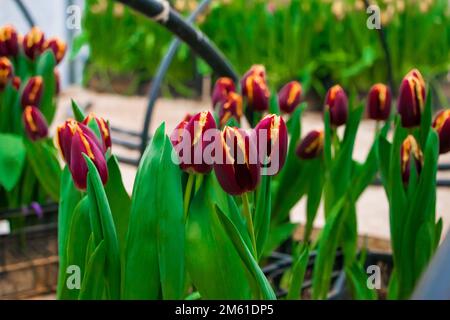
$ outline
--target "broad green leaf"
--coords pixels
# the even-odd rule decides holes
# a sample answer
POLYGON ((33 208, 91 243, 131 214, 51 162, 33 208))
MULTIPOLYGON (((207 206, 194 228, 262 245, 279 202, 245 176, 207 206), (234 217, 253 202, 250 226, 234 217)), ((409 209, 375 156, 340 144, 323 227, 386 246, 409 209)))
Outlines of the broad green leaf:
POLYGON ((318 245, 318 252, 313 271, 313 284, 312 289, 313 295, 313 299, 327 299, 328 293, 331 283, 331 277, 337 249, 342 232, 342 227, 345 220, 345 214, 346 210, 343 209, 346 199, 342 197, 336 204, 331 211, 321 235, 318 245))
POLYGON ((50 125, 53 120, 56 110, 55 95, 56 97, 56 82, 55 78, 54 71, 56 64, 54 55, 51 50, 47 50, 42 54, 40 55, 37 61, 36 74, 42 76, 44 84, 42 95, 40 103, 40 109, 50 125))
POLYGON ((56 148, 51 144, 51 140, 42 140, 34 142, 29 141, 27 138, 24 138, 24 144, 27 150, 27 157, 39 182, 41 187, 45 189, 46 193, 55 201, 59 200, 61 173, 62 170, 59 163, 56 148))
POLYGON ((106 290, 105 283, 105 270, 107 262, 107 257, 106 259, 107 251, 105 241, 106 240, 102 240, 96 248, 90 257, 87 264, 79 296, 79 300, 99 300, 103 299, 104 295, 104 291, 106 290))
POLYGON ((256 242, 256 247, 259 260, 264 250, 265 243, 266 243, 270 226, 271 212, 271 200, 270 187, 271 177, 267 175, 263 175, 261 178, 261 183, 257 190, 256 195, 256 205, 254 217, 254 222, 256 242))
POLYGON ((165 125, 163 123, 156 132, 141 161, 136 178, 133 192, 130 218, 125 251, 125 268, 123 298, 128 299, 157 299, 161 297, 165 299, 180 299, 184 298, 185 268, 185 248, 184 244, 185 234, 185 229, 183 213, 183 196, 181 186, 181 172, 178 166, 171 159, 173 151, 170 141, 164 132, 165 125))
POLYGON ((368 278, 362 267, 357 261, 353 261, 353 263, 349 266, 345 267, 345 272, 352 290, 353 294, 353 298, 357 300, 376 300, 377 298, 376 292, 368 287, 367 282, 368 278))
POLYGON ((194 286, 199 292, 203 299, 251 299, 251 284, 248 279, 248 272, 233 244, 224 229, 218 217, 217 203, 215 203, 217 196, 212 185, 212 177, 207 175, 202 186, 197 192, 191 204, 186 229, 186 257, 187 269, 191 280, 194 286))
POLYGON ((287 298, 289 300, 296 300, 301 299, 301 292, 304 279, 309 260, 309 246, 304 246, 301 251, 297 259, 296 259, 292 268, 290 283, 287 298))
POLYGON ((26 150, 23 144, 22 140, 23 139, 19 136, 8 134, 0 134, 0 185, 4 187, 7 191, 11 191, 17 184, 21 176, 24 167, 26 154, 26 150))
POLYGON ((68 239, 70 230, 70 226, 73 216, 74 211, 82 197, 82 193, 75 187, 69 170, 66 165, 63 171, 61 178, 61 187, 58 216, 58 241, 59 263, 58 284, 57 297, 61 297, 62 290, 65 285, 65 279, 67 263, 67 254, 66 250, 68 246, 68 239))
POLYGON ((108 159, 108 170, 109 176, 107 184, 105 186, 105 190, 110 206, 117 234, 120 252, 121 252, 121 257, 123 257, 125 247, 126 235, 128 231, 129 220, 131 205, 131 200, 123 184, 122 177, 117 159, 114 155, 108 159))
POLYGON ((101 234, 95 235, 96 230, 92 225, 94 234, 94 239, 96 246, 101 245, 96 240, 104 241, 105 257, 105 265, 104 274, 109 299, 119 299, 121 291, 121 272, 120 255, 117 234, 108 200, 99 174, 93 162, 86 155, 84 156, 88 166, 87 190, 90 206, 90 217, 91 225, 94 220, 100 225, 101 230, 101 234))
POLYGON ((247 269, 249 273, 253 276, 259 290, 255 293, 256 297, 266 300, 275 300, 276 296, 268 281, 249 249, 245 244, 236 228, 225 214, 219 209, 217 211, 219 219, 225 229, 227 234, 233 242, 234 246, 247 269))
MULTIPOLYGON (((88 243, 91 233, 89 217, 89 200, 86 195, 75 208, 70 226, 66 250, 67 266, 73 265, 79 267, 81 272, 81 283, 83 283, 83 276, 86 270, 85 262, 87 253, 88 243)), ((78 298, 80 290, 72 288, 70 289, 66 286, 68 273, 63 281, 64 283, 59 299, 65 300, 69 299, 72 300, 78 298)))

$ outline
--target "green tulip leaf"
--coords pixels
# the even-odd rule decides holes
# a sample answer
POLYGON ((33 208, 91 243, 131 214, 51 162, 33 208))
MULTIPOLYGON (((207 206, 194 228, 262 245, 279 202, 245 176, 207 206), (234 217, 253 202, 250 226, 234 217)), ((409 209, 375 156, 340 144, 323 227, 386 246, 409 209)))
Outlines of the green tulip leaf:
POLYGON ((136 178, 133 192, 131 209, 125 252, 124 288, 123 293, 124 299, 157 299, 161 297, 165 299, 180 299, 184 298, 185 272, 185 227, 183 213, 183 196, 181 186, 181 172, 179 167, 171 160, 173 149, 169 139, 164 132, 165 127, 163 123, 157 130, 145 152, 141 161, 136 178))
POLYGON ((51 124, 53 120, 56 110, 56 104, 55 100, 56 94, 56 81, 54 71, 56 64, 55 58, 53 53, 51 50, 47 50, 39 56, 37 62, 36 73, 42 77, 44 82, 42 95, 40 103, 40 109, 49 124, 51 124))
POLYGON ((11 191, 17 184, 22 174, 24 167, 26 156, 26 150, 21 137, 15 135, 7 134, 0 134, 0 185, 4 187, 7 192, 11 191))
POLYGON ((244 264, 219 219, 218 206, 215 199, 218 198, 215 191, 213 177, 210 175, 206 176, 202 185, 195 195, 190 207, 186 229, 186 263, 189 276, 194 286, 199 292, 203 299, 250 299, 251 295, 252 281, 248 281, 248 273, 244 264))
POLYGON ((55 201, 59 200, 61 173, 62 170, 59 163, 57 151, 53 145, 51 140, 43 140, 32 142, 25 138, 24 139, 24 144, 27 150, 27 158, 41 186, 51 198, 55 201))
POLYGON ((82 194, 75 186, 70 171, 66 165, 62 173, 60 186, 61 186, 59 206, 58 217, 58 241, 59 263, 57 297, 61 298, 65 283, 67 263, 67 251, 65 250, 69 247, 68 241, 74 212, 79 203, 82 198, 82 194))
POLYGON ((219 208, 217 211, 219 219, 225 229, 227 234, 232 241, 235 248, 250 274, 253 276, 258 288, 258 292, 255 291, 256 297, 266 300, 276 300, 276 296, 270 284, 259 266, 257 262, 254 258, 251 252, 243 240, 236 228, 226 215, 219 208))
POLYGON ((85 155, 84 156, 88 166, 87 189, 87 193, 89 198, 90 208, 89 214, 94 237, 94 244, 98 246, 104 241, 105 257, 105 268, 103 273, 108 290, 107 295, 110 299, 119 299, 121 292, 121 270, 119 246, 115 227, 111 211, 107 197, 101 180, 100 175, 91 159, 85 155))
POLYGON ((293 265, 291 275, 290 284, 287 297, 288 300, 296 300, 301 299, 301 292, 304 279, 309 260, 309 246, 303 246, 298 257, 295 261, 293 265))
POLYGON ((84 112, 74 100, 72 98, 71 102, 71 106, 73 115, 76 121, 81 122, 86 118, 86 114, 85 116, 84 112))

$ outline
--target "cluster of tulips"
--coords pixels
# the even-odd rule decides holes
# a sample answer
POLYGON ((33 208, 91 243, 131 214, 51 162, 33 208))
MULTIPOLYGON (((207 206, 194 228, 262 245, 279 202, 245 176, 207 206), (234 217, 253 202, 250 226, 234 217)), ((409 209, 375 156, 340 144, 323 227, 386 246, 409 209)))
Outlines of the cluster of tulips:
POLYGON ((124 189, 116 157, 110 153, 111 141, 108 122, 92 115, 86 116, 73 102, 74 117, 58 128, 57 137, 59 148, 67 165, 62 174, 59 225, 60 264, 58 296, 63 299, 275 299, 275 293, 261 268, 267 256, 292 234, 289 212, 302 196, 307 197, 307 220, 304 240, 293 248, 294 265, 287 274, 288 298, 299 299, 311 249, 317 251, 312 276, 312 297, 322 299, 328 295, 336 252, 340 247, 344 254, 344 268, 355 298, 375 298, 375 292, 366 286, 367 276, 358 257, 356 201, 379 172, 389 201, 393 252, 395 268, 390 281, 389 293, 391 298, 407 298, 438 245, 442 221, 435 222, 437 155, 448 151, 450 121, 448 111, 440 112, 432 124, 430 96, 426 94, 425 83, 417 69, 408 73, 402 83, 398 100, 398 114, 393 114, 391 90, 383 84, 375 84, 369 92, 366 109, 362 103, 356 107, 340 85, 332 87, 325 98, 324 129, 301 135, 301 115, 307 105, 301 103, 301 85, 297 82, 288 83, 276 94, 270 94, 263 66, 254 66, 243 76, 239 87, 229 78, 218 78, 213 93, 213 110, 186 116, 168 136, 163 123, 156 131, 140 162, 131 198, 124 189), (353 151, 358 127, 365 109, 369 117, 377 122, 374 142, 364 163, 353 160, 353 151), (309 237, 320 202, 324 203, 326 223, 317 240, 309 237), (81 283, 77 286, 71 272, 76 265, 81 273, 81 283), (245 112, 252 128, 245 129, 239 125, 245 112), (388 140, 388 131, 395 126, 393 141, 388 140), (344 134, 337 128, 346 126, 344 134))
POLYGON ((50 38, 46 39, 44 34, 39 28, 34 27, 22 37, 12 25, 0 26, 0 142, 2 146, 0 171, 3 178, 0 181, 0 207, 17 207, 35 202, 44 203, 50 199, 59 200, 59 191, 60 169, 55 148, 52 142, 48 137, 48 127, 54 117, 56 109, 56 99, 59 92, 60 82, 57 66, 64 57, 66 50, 66 44, 57 38, 50 38))

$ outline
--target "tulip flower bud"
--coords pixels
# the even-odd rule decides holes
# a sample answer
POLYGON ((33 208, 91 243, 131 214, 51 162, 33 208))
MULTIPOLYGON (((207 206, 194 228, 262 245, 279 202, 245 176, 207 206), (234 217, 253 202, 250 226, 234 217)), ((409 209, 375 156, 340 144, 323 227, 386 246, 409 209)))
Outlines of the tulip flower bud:
POLYGON ((18 91, 19 90, 21 85, 21 81, 20 77, 16 76, 15 76, 12 81, 12 84, 14 88, 18 91))
POLYGON ((90 113, 83 121, 82 123, 87 126, 89 126, 90 121, 95 121, 95 122, 98 127, 101 136, 97 137, 103 144, 102 149, 106 151, 107 150, 112 146, 111 138, 110 129, 109 123, 104 120, 103 118, 99 117, 92 113, 90 113))
POLYGON ((235 92, 235 85, 232 79, 230 78, 224 77, 220 77, 216 82, 213 91, 212 98, 213 108, 214 108, 220 103, 226 100, 227 99, 230 92, 235 92))
POLYGON ((255 190, 260 180, 260 166, 257 159, 257 155, 256 144, 252 137, 245 130, 226 126, 220 136, 216 150, 221 150, 221 154, 222 158, 214 164, 214 170, 217 178, 222 188, 228 193, 232 195, 240 195, 246 192, 255 190))
POLYGON ((34 106, 26 106, 23 112, 22 118, 24 125, 25 131, 27 135, 30 140, 35 141, 48 137, 48 126, 47 122, 45 118, 38 108, 34 106))
POLYGON ((346 94, 342 87, 338 85, 334 85, 336 86, 331 87, 328 92, 326 96, 325 109, 329 110, 330 116, 330 122, 332 126, 337 127, 342 125, 347 122, 348 114, 348 99, 346 94))
POLYGON ((256 135, 258 157, 261 164, 265 164, 267 159, 269 162, 267 168, 271 170, 268 174, 271 175, 277 175, 284 165, 286 158, 288 143, 288 136, 286 124, 281 116, 271 114, 264 117, 255 127, 254 132, 256 135))
MULTIPOLYGON (((186 118, 180 122, 175 128, 172 132, 170 136, 170 140, 173 146, 175 147, 179 145, 183 140, 183 135, 185 131, 184 131, 187 124, 190 119, 190 117, 188 121, 186 118)), ((181 153, 184 150, 180 150, 181 153)), ((182 157, 182 154, 180 154, 180 157, 182 157)))
POLYGON ((418 70, 414 69, 406 75, 402 82, 398 99, 398 111, 401 117, 402 126, 406 128, 410 128, 419 126, 421 122, 421 115, 425 107, 426 93, 425 83, 422 76, 418 70))
POLYGON ((182 121, 175 129, 171 136, 171 140, 180 158, 180 168, 185 171, 192 173, 199 173, 204 174, 209 173, 212 169, 212 160, 209 164, 204 157, 204 150, 214 141, 208 140, 213 137, 206 137, 205 135, 208 130, 216 128, 215 119, 209 111, 204 111, 195 115, 188 121, 182 121))
POLYGON ((26 56, 32 60, 33 60, 39 55, 43 52, 43 48, 45 39, 44 34, 38 27, 33 27, 25 36, 23 40, 23 49, 26 56))
POLYGON ((5 57, 0 57, 0 91, 4 90, 4 89, 8 83, 13 77, 13 67, 9 59, 5 57))
POLYGON ((53 53, 55 57, 56 63, 57 65, 61 62, 65 55, 67 46, 66 45, 63 41, 58 38, 52 38, 47 40, 46 40, 43 46, 43 51, 50 49, 53 53))
POLYGON ((301 99, 302 89, 301 84, 296 81, 292 81, 285 85, 280 91, 278 95, 278 99, 280 110, 286 113, 291 114, 299 104, 301 99))
POLYGON ((444 154, 445 153, 450 152, 450 110, 444 110, 439 113, 436 117, 433 123, 433 127, 437 132, 439 136, 440 144, 440 154, 444 154))
POLYGON ((296 153, 299 158, 304 160, 317 158, 321 154, 323 150, 324 142, 324 135, 323 131, 319 130, 313 130, 306 135, 300 143, 297 148, 296 153))
POLYGON ((267 86, 266 81, 266 72, 264 66, 260 65, 254 65, 243 77, 241 80, 242 95, 245 97, 248 105, 252 110, 263 112, 268 110, 269 106, 269 101, 270 93, 267 86))
POLYGON ((246 81, 249 76, 257 75, 265 80, 266 80, 266 70, 264 66, 262 65, 253 65, 244 75, 241 80, 241 85, 245 84, 246 81))
POLYGON ((58 146, 68 166, 75 184, 80 190, 85 190, 87 185, 87 177, 88 169, 86 161, 83 156, 83 154, 87 155, 94 163, 100 175, 103 184, 106 184, 108 177, 108 169, 104 153, 94 133, 86 126, 73 120, 69 120, 58 128, 57 137, 58 146))
POLYGON ((264 79, 258 75, 254 74, 249 76, 242 87, 243 96, 245 97, 249 108, 250 108, 256 111, 263 112, 268 110, 269 106, 269 101, 270 93, 267 87, 267 85, 264 79))
POLYGON ((32 105, 39 106, 43 90, 43 78, 40 76, 36 76, 30 78, 24 88, 23 91, 21 99, 21 103, 24 108, 28 105, 32 105))
POLYGON ((220 126, 225 125, 231 118, 235 118, 239 123, 243 113, 242 98, 240 95, 234 92, 230 92, 226 98, 220 103, 219 116, 220 122, 220 126))
POLYGON ((18 53, 18 36, 16 31, 14 27, 10 25, 7 25, 0 28, 0 56, 16 56, 18 53))
POLYGON ((423 165, 423 154, 415 138, 410 134, 404 141, 401 147, 401 165, 402 179, 405 184, 409 184, 411 165, 410 167, 412 158, 415 164, 415 168, 418 176, 420 175, 423 165))
POLYGON ((388 119, 390 115, 391 111, 391 93, 390 89, 385 85, 380 83, 373 85, 369 92, 367 104, 368 115, 370 119, 380 121, 384 121, 388 119))
POLYGON ((57 128, 57 144, 61 152, 63 159, 69 164, 71 157, 71 146, 73 134, 78 128, 82 131, 84 135, 88 137, 91 141, 95 143, 100 150, 104 153, 106 152, 104 145, 100 143, 98 138, 92 130, 82 123, 80 123, 73 119, 68 119, 65 123, 57 128))

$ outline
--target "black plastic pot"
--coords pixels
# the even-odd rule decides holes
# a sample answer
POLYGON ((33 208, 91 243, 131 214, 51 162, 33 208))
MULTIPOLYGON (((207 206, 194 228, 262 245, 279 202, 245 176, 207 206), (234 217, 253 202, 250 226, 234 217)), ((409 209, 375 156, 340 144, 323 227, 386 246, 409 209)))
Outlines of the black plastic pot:
MULTIPOLYGON (((277 297, 282 299, 286 297, 287 291, 281 287, 282 276, 290 269, 293 263, 292 257, 286 253, 274 252, 271 256, 268 264, 262 270, 274 287, 277 297)), ((341 251, 338 251, 336 256, 335 263, 333 267, 331 288, 327 298, 330 300, 348 300, 352 298, 343 267, 343 255, 341 251)), ((365 261, 365 269, 372 265, 377 265, 381 268, 382 282, 384 284, 378 293, 381 299, 385 298, 387 284, 393 267, 392 254, 376 252, 368 252, 365 261)), ((302 295, 312 288, 312 280, 311 276, 313 270, 317 252, 313 250, 310 254, 304 282, 302 288, 302 295)))

